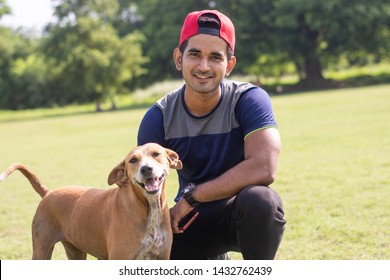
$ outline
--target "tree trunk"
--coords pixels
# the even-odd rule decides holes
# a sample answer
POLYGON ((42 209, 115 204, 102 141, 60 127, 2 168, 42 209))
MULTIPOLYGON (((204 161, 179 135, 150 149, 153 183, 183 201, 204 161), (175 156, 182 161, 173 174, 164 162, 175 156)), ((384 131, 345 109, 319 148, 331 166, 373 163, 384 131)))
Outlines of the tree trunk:
POLYGON ((318 45, 318 39, 319 33, 317 30, 313 30, 307 25, 304 14, 300 14, 297 19, 299 28, 299 32, 303 43, 302 53, 303 61, 302 70, 302 74, 300 84, 309 87, 320 87, 326 84, 327 80, 323 77, 322 73, 322 69, 320 60, 316 53, 318 45))
POLYGON ((117 108, 114 95, 112 94, 110 94, 111 106, 110 110, 112 111, 116 111, 117 109, 117 108))
POLYGON ((301 83, 310 87, 319 87, 325 84, 327 82, 326 81, 323 76, 322 71, 321 63, 319 59, 316 55, 314 50, 310 51, 312 52, 307 53, 304 55, 303 76, 301 82, 301 83))
POLYGON ((100 101, 97 101, 96 104, 95 108, 95 112, 102 112, 101 105, 100 101))

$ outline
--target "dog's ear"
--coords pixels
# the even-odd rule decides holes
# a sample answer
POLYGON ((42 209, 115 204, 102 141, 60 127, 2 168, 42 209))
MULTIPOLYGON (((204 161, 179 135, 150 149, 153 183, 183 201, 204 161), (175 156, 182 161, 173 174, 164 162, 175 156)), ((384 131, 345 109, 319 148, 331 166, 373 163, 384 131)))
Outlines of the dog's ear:
POLYGON ((178 170, 182 169, 183 165, 179 158, 178 154, 172 150, 168 149, 165 149, 167 154, 170 166, 170 168, 176 169, 178 170))
POLYGON ((128 185, 129 183, 128 178, 126 174, 125 163, 125 161, 123 161, 115 167, 109 174, 108 179, 108 184, 111 185, 115 183, 120 187, 123 187, 128 185))

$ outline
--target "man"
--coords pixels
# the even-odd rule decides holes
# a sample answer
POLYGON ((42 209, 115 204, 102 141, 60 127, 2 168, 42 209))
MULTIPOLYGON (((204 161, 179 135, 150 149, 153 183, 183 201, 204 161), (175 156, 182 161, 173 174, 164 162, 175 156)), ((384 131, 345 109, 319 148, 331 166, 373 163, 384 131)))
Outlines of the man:
POLYGON ((275 179, 278 159, 281 143, 269 97, 263 90, 249 83, 241 83, 224 80, 232 71, 236 63, 234 54, 235 42, 235 33, 233 24, 229 18, 215 10, 203 10, 188 14, 182 27, 179 46, 174 50, 173 57, 177 69, 182 72, 185 83, 183 87, 168 94, 147 111, 141 123, 138 134, 138 144, 154 142, 176 151, 183 162, 183 169, 178 172, 180 186, 175 205, 170 209, 172 229, 175 235, 170 259, 223 259, 228 251, 240 251, 245 259, 273 259, 282 238, 285 223, 282 203, 276 192, 268 187, 275 179), (179 221, 193 210, 199 212, 198 218, 184 231, 179 226, 179 221))

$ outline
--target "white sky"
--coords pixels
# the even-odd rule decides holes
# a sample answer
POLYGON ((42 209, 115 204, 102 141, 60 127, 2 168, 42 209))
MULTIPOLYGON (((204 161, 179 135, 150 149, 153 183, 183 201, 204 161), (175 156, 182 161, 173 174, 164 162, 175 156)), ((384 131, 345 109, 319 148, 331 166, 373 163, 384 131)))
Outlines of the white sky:
POLYGON ((4 15, 0 21, 0 25, 14 28, 21 27, 29 29, 33 29, 40 32, 46 24, 50 22, 52 18, 53 9, 52 8, 51 0, 6 0, 7 5, 11 7, 11 15, 4 15))

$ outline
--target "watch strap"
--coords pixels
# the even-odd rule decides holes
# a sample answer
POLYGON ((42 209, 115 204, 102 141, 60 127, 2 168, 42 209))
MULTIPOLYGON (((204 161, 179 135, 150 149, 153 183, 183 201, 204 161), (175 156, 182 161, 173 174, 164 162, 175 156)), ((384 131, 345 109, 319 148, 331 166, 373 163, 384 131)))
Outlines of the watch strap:
POLYGON ((193 196, 193 192, 196 188, 196 185, 192 183, 189 183, 185 188, 183 192, 183 197, 189 205, 193 208, 194 208, 199 205, 199 201, 195 200, 193 196))

